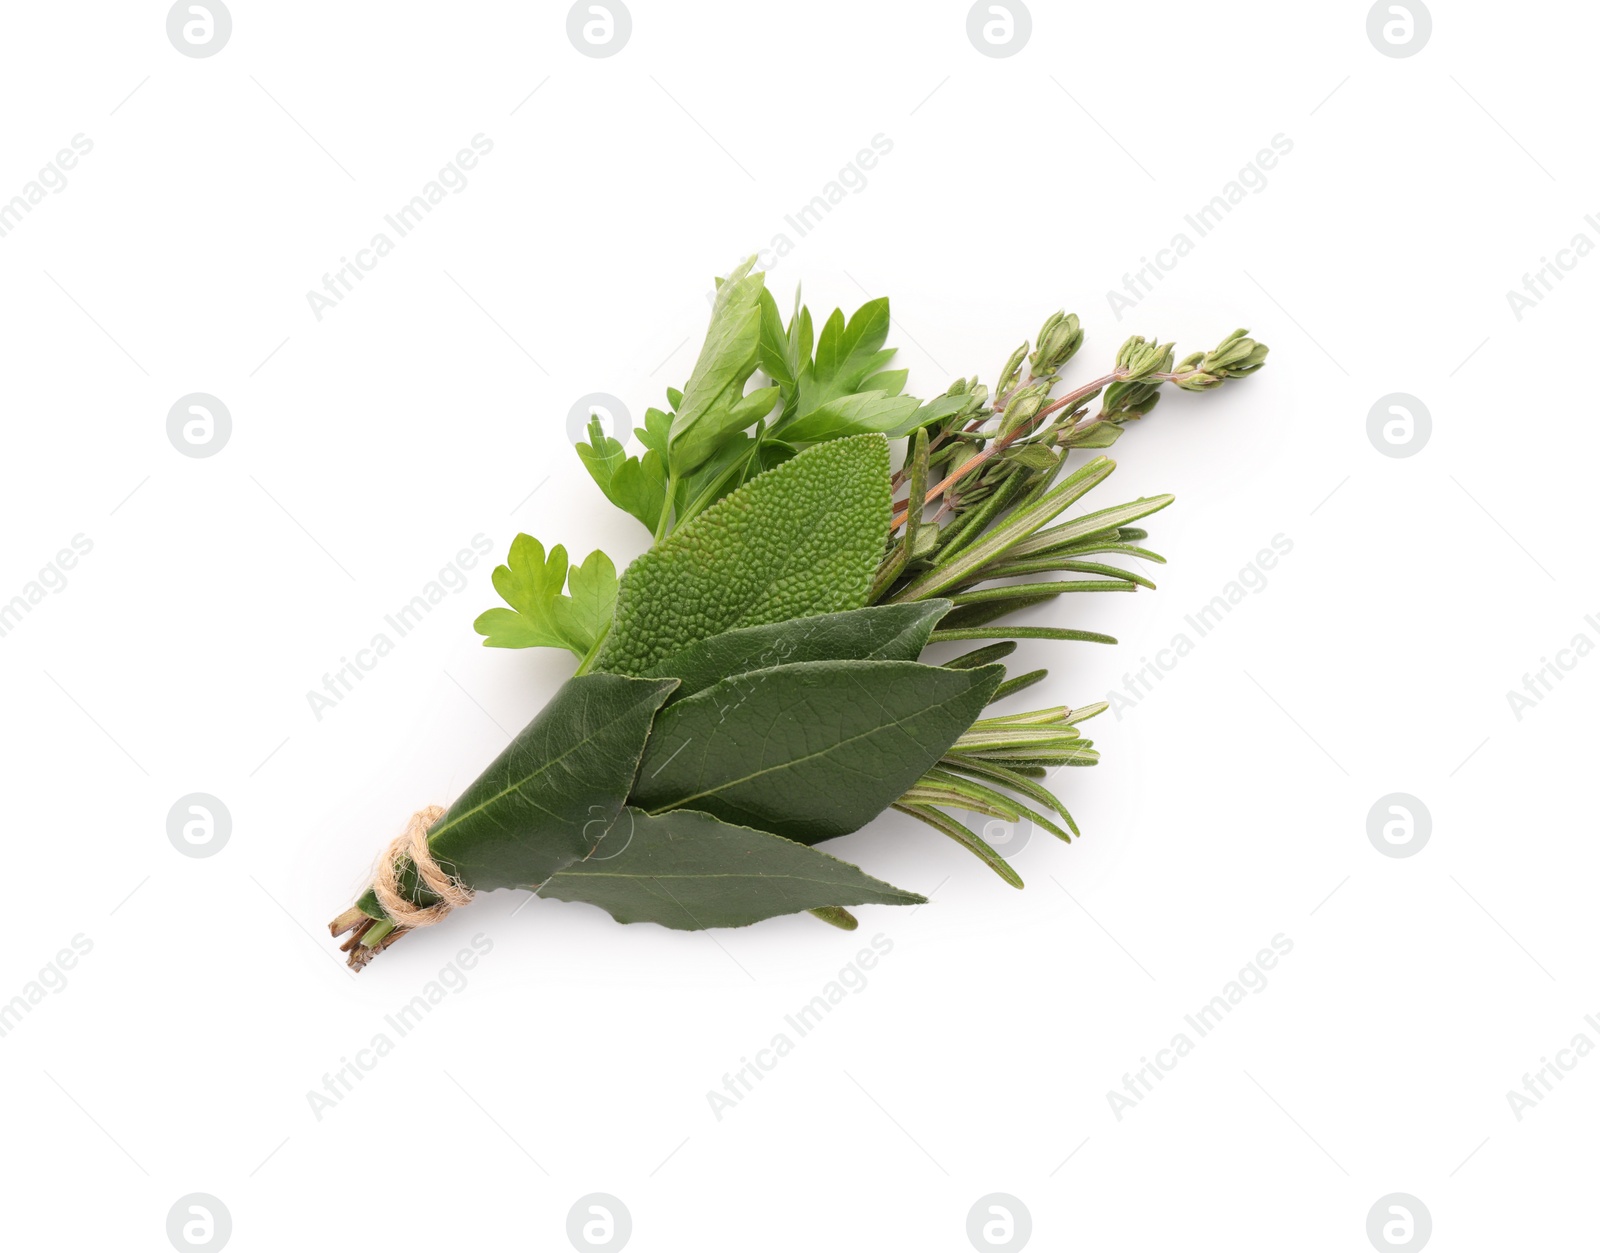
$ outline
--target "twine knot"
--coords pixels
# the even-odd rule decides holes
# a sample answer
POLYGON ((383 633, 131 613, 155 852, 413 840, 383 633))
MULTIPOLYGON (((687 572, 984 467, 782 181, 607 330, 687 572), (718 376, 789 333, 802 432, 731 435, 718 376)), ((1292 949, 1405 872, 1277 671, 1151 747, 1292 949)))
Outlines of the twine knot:
POLYGON ((393 840, 383 854, 374 875, 373 891, 384 911, 398 927, 408 929, 432 925, 441 921, 454 909, 472 902, 474 892, 441 868, 428 847, 428 831, 446 812, 442 807, 429 805, 413 814, 404 831, 393 840), (418 881, 439 900, 430 906, 418 906, 401 892, 401 873, 406 861, 413 863, 418 881))

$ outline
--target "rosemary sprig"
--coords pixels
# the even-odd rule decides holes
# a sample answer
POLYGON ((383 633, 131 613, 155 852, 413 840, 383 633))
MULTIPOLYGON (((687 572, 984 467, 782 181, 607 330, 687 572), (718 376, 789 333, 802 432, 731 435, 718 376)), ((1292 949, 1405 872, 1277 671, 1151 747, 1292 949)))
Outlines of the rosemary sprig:
MULTIPOLYGON (((953 405, 949 416, 919 431, 891 485, 899 493, 871 599, 893 604, 945 596, 953 607, 929 641, 999 640, 946 664, 958 667, 992 664, 1015 650, 1016 640, 1034 638, 1115 643, 1109 635, 1058 627, 988 625, 1017 612, 1070 594, 1155 588, 1149 576, 1094 556, 1164 563, 1164 558, 1140 544, 1147 532, 1132 525, 1172 503, 1170 494, 1133 501, 1048 525, 1112 474, 1116 463, 1097 455, 1057 483, 1072 449, 1101 450, 1115 444, 1126 424, 1150 414, 1167 384, 1189 391, 1208 391, 1261 369, 1269 349, 1237 329, 1210 352, 1195 352, 1174 365, 1174 346, 1134 335, 1123 343, 1109 372, 1051 398, 1064 368, 1085 342, 1077 316, 1058 311, 1004 362, 992 392, 975 378, 956 380, 942 397, 953 405), (1086 577, 1041 581, 1039 576, 1059 573, 1086 577)), ((1038 781, 1059 767, 1093 765, 1099 755, 1075 727, 1106 707, 1102 703, 1076 712, 1064 708, 979 720, 896 807, 965 846, 1015 887, 1022 881, 982 838, 944 811, 956 808, 1015 822, 1024 814, 1064 838, 1068 835, 1017 801, 1016 796, 1056 811, 1074 834, 1078 829, 1052 792, 1038 781)), ((992 699, 1002 700, 1045 679, 1048 671, 1037 669, 1002 681, 992 699)))

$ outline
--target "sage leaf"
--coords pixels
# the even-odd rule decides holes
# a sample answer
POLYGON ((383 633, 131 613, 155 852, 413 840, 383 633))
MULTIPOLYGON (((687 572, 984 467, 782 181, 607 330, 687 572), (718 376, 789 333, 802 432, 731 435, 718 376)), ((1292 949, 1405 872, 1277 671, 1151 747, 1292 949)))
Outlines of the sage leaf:
POLYGON ((860 436, 819 445, 760 475, 705 510, 633 562, 620 581, 613 626, 596 660, 597 670, 640 675, 692 643, 730 629, 863 607, 882 549, 889 516, 888 446, 880 436, 860 436))
POLYGON ((731 677, 661 711, 645 752, 630 803, 655 813, 674 808, 696 808, 729 822, 752 826, 809 843, 858 830, 910 788, 970 727, 1003 677, 1004 666, 951 670, 904 661, 824 661, 786 665, 731 677))
POLYGON ((761 830, 730 824, 694 810, 674 810, 658 816, 627 806, 590 856, 549 878, 539 895, 599 905, 620 923, 651 922, 676 930, 745 926, 775 916, 818 908, 865 904, 920 904, 925 898, 875 879, 851 864, 804 845, 761 830))

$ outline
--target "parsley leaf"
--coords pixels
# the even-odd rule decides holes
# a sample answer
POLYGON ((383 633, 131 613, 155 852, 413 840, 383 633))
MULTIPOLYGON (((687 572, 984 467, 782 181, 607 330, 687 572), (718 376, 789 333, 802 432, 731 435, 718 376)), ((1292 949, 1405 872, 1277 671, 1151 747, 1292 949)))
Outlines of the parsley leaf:
POLYGON ((846 324, 842 310, 835 309, 824 324, 817 340, 814 362, 800 372, 798 416, 805 416, 827 402, 857 392, 870 376, 877 374, 895 354, 895 349, 884 349, 889 327, 889 300, 879 297, 861 306, 846 324))
POLYGON ((646 412, 646 428, 638 428, 636 432, 647 448, 642 457, 625 457, 622 443, 606 435, 597 417, 591 416, 588 430, 590 442, 576 444, 579 455, 591 476, 612 503, 634 517, 653 533, 657 527, 666 499, 667 472, 664 463, 666 435, 672 416, 652 408, 646 412))
POLYGON ((567 649, 583 660, 610 623, 618 586, 614 564, 598 549, 569 571, 567 553, 562 545, 552 546, 547 559, 542 543, 530 535, 520 533, 512 543, 507 565, 496 567, 492 577, 495 588, 512 608, 491 608, 473 622, 486 647, 519 648, 545 646, 567 649), (571 595, 563 595, 563 588, 570 585, 571 595))

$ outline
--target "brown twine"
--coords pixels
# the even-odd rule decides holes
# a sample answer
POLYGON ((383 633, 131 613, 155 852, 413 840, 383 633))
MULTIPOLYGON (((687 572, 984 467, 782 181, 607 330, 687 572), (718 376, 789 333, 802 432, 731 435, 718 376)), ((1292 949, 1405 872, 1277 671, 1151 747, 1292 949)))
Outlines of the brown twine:
POLYGON ((413 814, 405 830, 393 840, 382 856, 374 876, 373 891, 384 911, 397 926, 408 929, 432 925, 441 921, 455 908, 468 904, 474 898, 474 892, 444 871, 433 857, 428 845, 428 831, 446 812, 440 806, 427 806, 413 814), (417 879, 439 900, 431 906, 418 906, 401 893, 400 871, 408 859, 416 867, 417 879))

